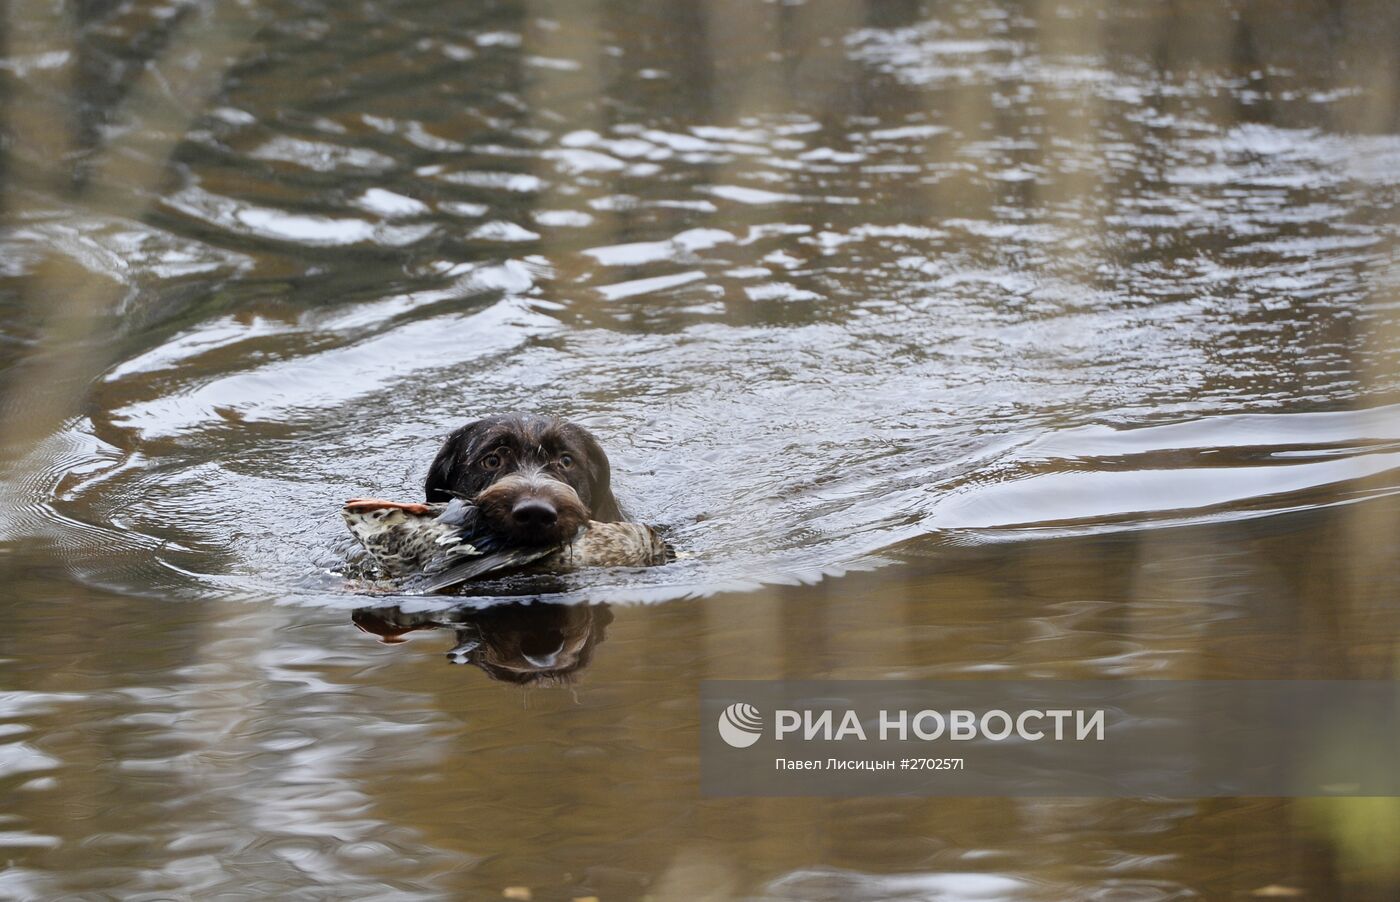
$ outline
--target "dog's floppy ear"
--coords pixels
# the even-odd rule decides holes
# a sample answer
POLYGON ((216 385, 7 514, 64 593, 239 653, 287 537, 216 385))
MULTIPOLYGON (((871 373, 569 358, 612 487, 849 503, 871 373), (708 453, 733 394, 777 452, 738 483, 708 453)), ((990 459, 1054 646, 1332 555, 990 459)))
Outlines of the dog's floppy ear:
POLYGON ((425 482, 425 493, 427 502, 449 502, 454 497, 451 491, 453 487, 449 480, 456 462, 468 456, 473 436, 483 426, 484 420, 477 420, 469 423, 453 432, 447 437, 430 466, 425 482))
POLYGON ((601 522, 620 522, 624 520, 618 504, 612 492, 610 483, 611 477, 608 459, 600 444, 587 429, 571 424, 586 452, 588 473, 590 484, 590 513, 593 520, 601 522))

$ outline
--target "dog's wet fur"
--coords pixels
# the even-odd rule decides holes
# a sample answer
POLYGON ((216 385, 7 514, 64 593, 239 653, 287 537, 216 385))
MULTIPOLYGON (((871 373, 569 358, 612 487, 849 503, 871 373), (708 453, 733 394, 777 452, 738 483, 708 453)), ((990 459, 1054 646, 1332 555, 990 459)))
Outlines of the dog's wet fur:
POLYGON ((489 529, 520 545, 562 544, 571 540, 590 519, 602 522, 622 522, 624 518, 613 495, 609 462, 597 440, 584 428, 552 416, 512 413, 486 417, 468 424, 449 435, 431 465, 425 484, 427 502, 444 502, 456 497, 475 502, 489 529))

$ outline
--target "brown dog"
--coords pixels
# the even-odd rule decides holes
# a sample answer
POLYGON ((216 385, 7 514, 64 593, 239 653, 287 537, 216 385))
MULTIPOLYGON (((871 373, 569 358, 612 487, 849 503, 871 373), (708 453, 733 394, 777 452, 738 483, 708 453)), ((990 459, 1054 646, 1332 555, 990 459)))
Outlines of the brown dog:
POLYGON ((624 519, 610 488, 610 465, 601 447, 588 430, 555 417, 515 413, 487 417, 468 424, 449 435, 431 466, 424 486, 428 502, 444 502, 456 497, 475 502, 490 530, 519 545, 566 544, 590 520, 619 523, 624 519))

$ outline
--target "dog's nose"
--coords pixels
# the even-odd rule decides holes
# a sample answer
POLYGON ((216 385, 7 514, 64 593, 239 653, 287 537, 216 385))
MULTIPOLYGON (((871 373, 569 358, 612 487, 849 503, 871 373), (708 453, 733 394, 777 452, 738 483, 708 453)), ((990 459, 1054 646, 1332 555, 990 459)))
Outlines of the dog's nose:
POLYGON ((512 518, 517 525, 527 528, 540 529, 553 526, 557 520, 557 512, 554 506, 546 501, 536 498, 522 500, 512 508, 512 518))

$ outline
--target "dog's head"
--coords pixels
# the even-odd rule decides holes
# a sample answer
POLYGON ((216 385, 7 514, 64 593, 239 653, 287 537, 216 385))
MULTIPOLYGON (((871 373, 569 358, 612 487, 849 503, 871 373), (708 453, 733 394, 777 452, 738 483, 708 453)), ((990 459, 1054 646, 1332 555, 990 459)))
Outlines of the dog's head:
POLYGON ((531 545, 567 542, 590 519, 613 523, 622 519, 611 490, 609 460, 588 430, 557 418, 526 414, 504 414, 473 421, 449 436, 432 464, 424 487, 429 502, 461 497, 476 503, 488 528, 520 544, 531 545))

